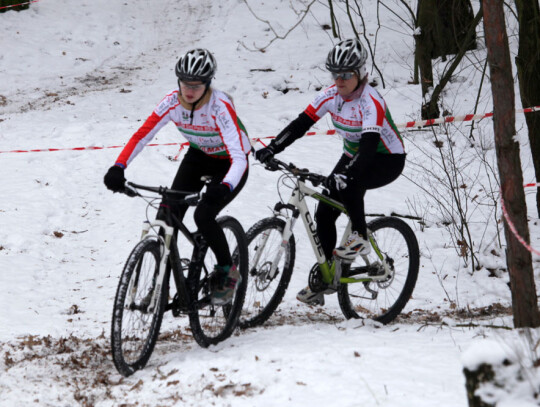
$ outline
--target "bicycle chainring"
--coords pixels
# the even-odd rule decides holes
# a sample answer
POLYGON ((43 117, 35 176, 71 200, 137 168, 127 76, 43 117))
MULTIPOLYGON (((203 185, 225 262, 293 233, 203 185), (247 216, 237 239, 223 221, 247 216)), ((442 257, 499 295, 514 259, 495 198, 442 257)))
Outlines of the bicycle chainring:
POLYGON ((317 262, 311 269, 309 275, 308 281, 311 291, 316 292, 320 292, 325 290, 329 287, 328 286, 327 284, 323 282, 322 274, 320 270, 319 265, 317 262))

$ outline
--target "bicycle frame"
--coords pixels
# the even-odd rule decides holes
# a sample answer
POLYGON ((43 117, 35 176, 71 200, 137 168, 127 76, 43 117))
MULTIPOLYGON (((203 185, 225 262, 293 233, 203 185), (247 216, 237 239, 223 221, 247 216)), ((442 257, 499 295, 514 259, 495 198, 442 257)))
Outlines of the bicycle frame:
MULTIPOLYGON (((313 219, 309 211, 305 198, 310 197, 315 199, 324 204, 329 205, 347 214, 345 207, 339 202, 307 186, 303 180, 296 178, 296 185, 287 204, 277 203, 274 209, 275 216, 283 216, 286 222, 282 236, 282 244, 273 261, 269 275, 272 279, 276 273, 279 261, 285 250, 286 245, 293 232, 294 226, 298 217, 301 217, 322 275, 323 282, 329 285, 331 289, 336 289, 339 284, 345 284, 386 280, 391 273, 390 267, 386 262, 370 231, 368 229, 368 238, 378 259, 383 264, 384 274, 359 278, 349 277, 341 277, 341 267, 345 260, 335 259, 329 264, 322 248, 313 219), (289 209, 293 214, 283 213, 282 209, 289 209)), ((340 244, 344 244, 351 231, 351 223, 349 219, 340 244)), ((262 250, 254 256, 254 263, 258 264, 262 250)), ((367 265, 372 264, 366 256, 361 256, 367 265)), ((261 246, 265 246, 268 236, 264 236, 261 246)))
MULTIPOLYGON (((141 240, 150 238, 152 239, 156 238, 162 242, 161 246, 162 250, 158 274, 156 280, 156 289, 154 289, 148 307, 148 312, 153 312, 162 291, 162 287, 168 270, 167 267, 170 267, 174 278, 177 291, 188 304, 190 299, 184 274, 182 272, 181 259, 177 243, 176 245, 178 231, 180 231, 194 247, 191 263, 201 261, 201 248, 197 240, 196 234, 192 234, 182 222, 172 214, 168 208, 163 211, 165 220, 157 219, 153 221, 144 221, 141 236, 141 240), (156 231, 156 234, 150 234, 150 230, 156 231)), ((127 300, 132 304, 137 291, 137 281, 133 280, 128 287, 127 300)))

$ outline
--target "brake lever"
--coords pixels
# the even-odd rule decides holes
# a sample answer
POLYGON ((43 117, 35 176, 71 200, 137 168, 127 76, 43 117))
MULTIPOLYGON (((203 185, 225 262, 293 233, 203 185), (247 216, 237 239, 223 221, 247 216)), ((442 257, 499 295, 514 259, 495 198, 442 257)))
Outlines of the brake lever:
POLYGON ((271 159, 264 163, 266 169, 270 171, 278 171, 279 169, 279 165, 275 160, 271 159))
POLYGON ((194 193, 196 194, 188 195, 184 198, 185 203, 189 205, 190 206, 195 206, 198 204, 200 197, 199 193, 194 193))
POLYGON ((124 186, 124 194, 125 194, 130 197, 135 197, 139 195, 138 191, 133 187, 126 181, 125 185, 124 186))

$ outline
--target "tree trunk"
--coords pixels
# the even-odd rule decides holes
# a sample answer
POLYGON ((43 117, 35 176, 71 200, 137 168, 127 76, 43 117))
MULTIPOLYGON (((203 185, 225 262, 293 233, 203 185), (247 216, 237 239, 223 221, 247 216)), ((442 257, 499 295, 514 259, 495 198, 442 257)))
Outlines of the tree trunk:
MULTIPOLYGON (((485 37, 492 90, 494 110, 494 127, 496 150, 500 178, 502 198, 510 220, 515 226, 518 233, 526 242, 530 242, 527 220, 521 166, 519 154, 519 145, 514 139, 515 133, 515 123, 514 86, 507 35, 506 31, 503 4, 500 0, 484 0, 483 4, 485 37)), ((518 241, 505 222, 505 234, 507 245, 507 264, 510 276, 510 284, 515 327, 540 327, 540 314, 537 304, 537 299, 533 274, 531 253, 518 241)))
POLYGON ((425 107, 429 106, 429 101, 426 99, 431 88, 433 88, 433 77, 431 57, 433 53, 434 43, 433 34, 434 26, 434 22, 436 18, 436 0, 419 0, 417 7, 417 32, 415 35, 415 52, 420 74, 420 80, 422 92, 422 119, 432 118, 427 116, 439 117, 439 111, 433 112, 424 112, 425 107))
POLYGON ((469 28, 473 23, 474 15, 470 0, 440 0, 436 2, 437 11, 436 28, 437 39, 436 46, 433 50, 432 58, 442 57, 444 62, 447 55, 458 54, 463 51, 476 49, 476 35, 474 31, 472 36, 468 36, 469 28))
POLYGON ((24 3, 26 3, 30 0, 0 0, 0 13, 2 13, 10 10, 21 11, 29 8, 30 4, 25 4, 14 7, 10 7, 4 8, 7 6, 9 6, 24 3))
POLYGON ((486 363, 482 363, 476 370, 469 370, 465 367, 463 371, 465 377, 465 381, 468 403, 468 407, 494 407, 494 405, 486 403, 480 397, 475 394, 478 389, 484 384, 488 384, 493 383, 495 376, 492 366, 486 363))
MULTIPOLYGON (((519 25, 519 48, 516 63, 519 81, 521 101, 524 108, 532 106, 536 106, 540 105, 540 13, 538 1, 524 0, 515 0, 517 8, 519 25)), ((540 182, 540 112, 533 112, 525 115, 528 131, 530 145, 537 183, 540 182)), ((540 188, 537 188, 536 203, 538 215, 540 218, 540 188)))
POLYGON ((422 120, 440 117, 438 102, 439 96, 467 50, 476 49, 476 37, 475 28, 479 21, 481 14, 475 19, 472 10, 470 0, 419 0, 417 8, 417 25, 415 59, 418 63, 420 71, 420 80, 422 88, 422 120), (430 96, 429 93, 433 86, 432 59, 441 56, 445 61, 448 54, 457 54, 451 67, 434 90, 430 96))

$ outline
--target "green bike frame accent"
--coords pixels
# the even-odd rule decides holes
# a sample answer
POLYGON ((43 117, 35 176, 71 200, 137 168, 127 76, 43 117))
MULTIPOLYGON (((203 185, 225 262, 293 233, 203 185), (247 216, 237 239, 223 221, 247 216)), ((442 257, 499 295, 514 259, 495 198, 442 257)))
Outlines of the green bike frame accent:
MULTIPOLYGON (((312 189, 305 184, 302 180, 298 180, 297 186, 293 191, 288 203, 297 208, 302 219, 315 254, 320 268, 324 283, 333 285, 336 273, 336 261, 329 264, 325 256, 317 234, 315 225, 312 218, 305 200, 306 196, 311 197, 323 203, 331 206, 347 214, 345 207, 339 202, 312 189)), ((368 238, 373 248, 375 253, 384 266, 385 270, 384 274, 380 276, 373 276, 362 278, 340 277, 338 282, 347 284, 380 280, 384 280, 391 273, 388 268, 374 238, 368 229, 368 238)), ((282 237, 285 242, 291 237, 295 219, 287 216, 285 226, 282 237)), ((351 223, 349 219, 340 244, 344 244, 351 231, 351 223)), ((277 261, 281 256, 281 252, 276 259, 277 261)), ((366 258, 366 264, 370 264, 366 258)), ((275 260, 273 264, 278 264, 275 260)))

